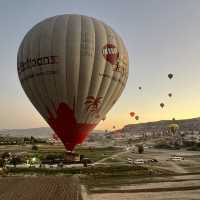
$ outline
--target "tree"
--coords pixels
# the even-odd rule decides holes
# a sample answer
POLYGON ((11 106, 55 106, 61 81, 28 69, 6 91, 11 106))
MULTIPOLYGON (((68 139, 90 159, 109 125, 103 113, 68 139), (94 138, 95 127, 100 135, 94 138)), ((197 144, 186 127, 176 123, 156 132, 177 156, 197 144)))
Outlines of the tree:
POLYGON ((141 154, 144 152, 144 148, 142 144, 140 145, 138 145, 138 153, 141 154))
POLYGON ((16 167, 16 165, 21 163, 22 161, 20 157, 15 156, 10 160, 10 164, 11 164, 15 165, 13 166, 16 167))
POLYGON ((37 141, 37 139, 32 136, 31 137, 31 144, 35 144, 37 141))
POLYGON ((131 145, 133 144, 134 140, 131 138, 128 139, 128 144, 131 145))
POLYGON ((0 167, 3 168, 4 168, 6 163, 4 159, 1 158, 0 161, 0 167))
POLYGON ((33 145, 32 148, 33 151, 37 151, 38 150, 38 146, 37 145, 33 145))
POLYGON ((9 152, 4 152, 1 156, 2 159, 9 158, 10 156, 9 152))

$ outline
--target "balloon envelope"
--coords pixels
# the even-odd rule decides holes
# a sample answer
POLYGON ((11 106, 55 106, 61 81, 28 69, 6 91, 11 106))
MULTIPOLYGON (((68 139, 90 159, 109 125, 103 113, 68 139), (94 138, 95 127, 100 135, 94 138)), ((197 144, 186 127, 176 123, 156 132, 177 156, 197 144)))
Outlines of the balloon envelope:
POLYGON ((135 119, 138 120, 139 120, 139 116, 135 116, 135 119))
POLYGON ((164 103, 160 103, 160 107, 163 108, 164 107, 164 103))
POLYGON ((169 73, 171 74, 168 74, 168 78, 170 79, 173 78, 173 74, 169 73))
POLYGON ((102 119, 102 121, 105 121, 106 120, 106 116, 105 115, 102 119))
POLYGON ((134 117, 135 113, 136 112, 130 112, 130 116, 133 117, 134 117))
POLYGON ((121 38, 112 28, 100 21, 86 16, 74 15, 61 15, 46 19, 33 27, 25 36, 19 48, 17 61, 19 78, 23 88, 32 103, 39 112, 63 142, 67 150, 73 150, 76 144, 82 143, 91 130, 96 126, 111 108, 120 96, 125 86, 128 76, 128 54, 124 44, 121 38))
POLYGON ((175 131, 179 129, 179 125, 177 124, 170 124, 166 127, 169 129, 174 133, 177 132, 175 131))

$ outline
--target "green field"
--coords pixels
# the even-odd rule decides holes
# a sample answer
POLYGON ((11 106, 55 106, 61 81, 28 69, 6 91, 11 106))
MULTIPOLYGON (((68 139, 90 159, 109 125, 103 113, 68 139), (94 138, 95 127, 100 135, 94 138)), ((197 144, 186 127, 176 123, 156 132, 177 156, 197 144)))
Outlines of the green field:
POLYGON ((93 149, 89 148, 77 148, 76 152, 80 154, 86 155, 84 156, 87 157, 93 161, 97 161, 107 157, 111 156, 116 153, 120 152, 123 149, 119 148, 111 147, 108 147, 104 148, 91 148, 93 149))

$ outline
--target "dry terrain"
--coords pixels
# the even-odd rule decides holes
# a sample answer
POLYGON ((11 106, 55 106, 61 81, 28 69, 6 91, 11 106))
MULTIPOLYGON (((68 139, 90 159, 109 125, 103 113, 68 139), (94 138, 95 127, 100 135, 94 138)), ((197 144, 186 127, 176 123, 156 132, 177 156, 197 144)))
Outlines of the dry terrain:
POLYGON ((0 200, 82 200, 81 193, 80 185, 78 180, 76 177, 48 176, 41 176, 39 177, 15 177, 1 178, 0 181, 0 200))
POLYGON ((166 150, 150 149, 146 149, 143 154, 132 153, 130 150, 123 153, 118 154, 114 155, 107 159, 103 159, 101 163, 110 163, 113 161, 121 163, 127 163, 127 159, 130 158, 134 160, 140 158, 145 160, 152 159, 156 159, 159 161, 157 163, 145 164, 143 165, 155 169, 162 169, 171 171, 174 174, 166 176, 138 177, 133 177, 129 176, 129 178, 122 177, 121 179, 122 181, 117 180, 118 185, 114 184, 116 181, 113 177, 108 181, 104 177, 104 183, 106 184, 101 183, 101 185, 96 184, 93 188, 90 188, 90 198, 93 200, 143 200, 151 199, 156 200, 200 200, 200 152, 196 151, 176 150, 166 150), (184 157, 184 160, 178 161, 173 161, 168 159, 173 155, 180 155, 184 157))
MULTIPOLYGON (((88 191, 88 196, 83 199, 96 200, 145 200, 149 199, 156 200, 200 200, 200 152, 196 151, 176 150, 163 150, 150 148, 145 150, 143 154, 134 153, 131 148, 127 150, 117 149, 105 149, 79 149, 79 153, 83 153, 87 157, 92 159, 96 163, 90 168, 86 168, 87 170, 95 172, 95 175, 88 174, 83 176, 88 178, 89 181, 85 185, 88 191), (143 164, 144 168, 144 171, 135 171, 131 164, 128 161, 128 159, 142 159, 147 160, 156 159, 158 162, 143 164), (162 176, 158 174, 148 174, 149 170, 162 170, 166 171, 166 175, 162 176), (184 160, 178 161, 168 160, 173 155, 180 155, 184 157, 184 160), (100 169, 99 175, 97 169, 100 169), (97 168, 99 164, 101 167, 97 168), (105 167, 111 167, 108 169, 105 167)), ((23 177, 5 177, 0 178, 0 200, 57 200, 82 200, 83 193, 77 177, 71 176, 32 176, 27 176, 25 172, 23 177)), ((15 152, 31 152, 31 145, 21 146, 5 146, 0 146, 0 152, 8 151, 15 152)), ((50 152, 63 152, 64 150, 61 145, 39 145, 39 152, 42 154, 50 152)), ((84 169, 81 165, 80 169, 84 169)))

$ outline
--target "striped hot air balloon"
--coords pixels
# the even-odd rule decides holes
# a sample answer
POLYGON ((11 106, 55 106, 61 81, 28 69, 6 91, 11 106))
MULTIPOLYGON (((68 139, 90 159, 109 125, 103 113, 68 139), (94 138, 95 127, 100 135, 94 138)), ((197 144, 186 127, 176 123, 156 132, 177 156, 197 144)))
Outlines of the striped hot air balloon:
POLYGON ((19 48, 17 62, 19 79, 25 92, 34 106, 55 132, 68 150, 72 151, 76 145, 82 143, 91 130, 101 121, 117 100, 125 87, 128 76, 128 54, 124 44, 120 37, 111 27, 100 21, 90 17, 78 15, 68 15, 66 14, 49 18, 35 25, 25 36, 19 48))

